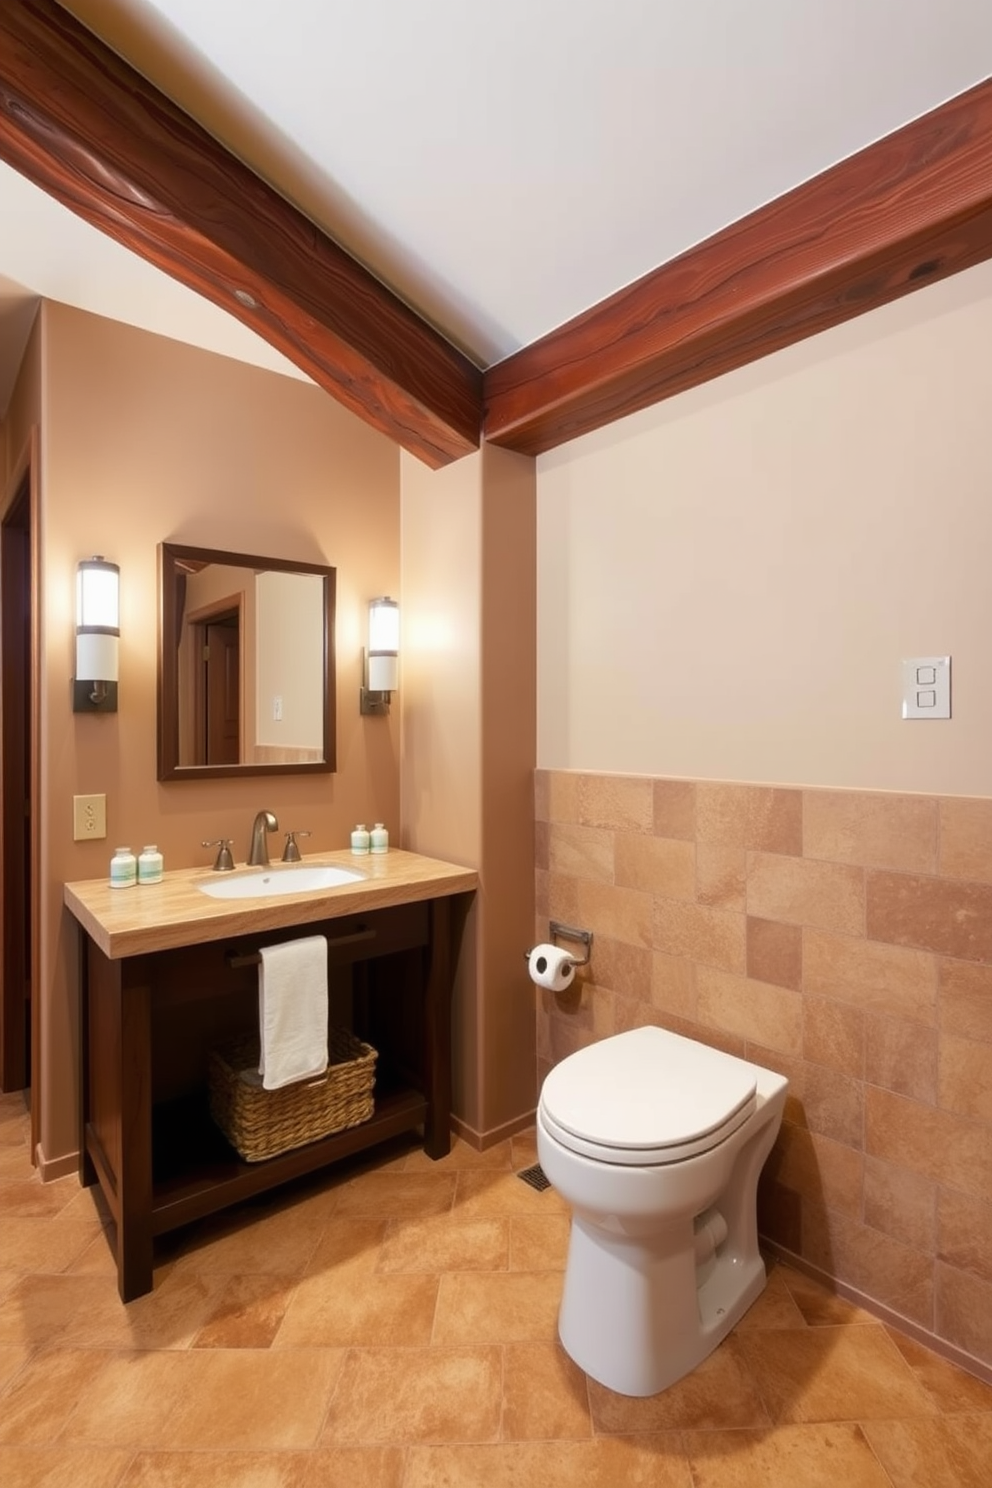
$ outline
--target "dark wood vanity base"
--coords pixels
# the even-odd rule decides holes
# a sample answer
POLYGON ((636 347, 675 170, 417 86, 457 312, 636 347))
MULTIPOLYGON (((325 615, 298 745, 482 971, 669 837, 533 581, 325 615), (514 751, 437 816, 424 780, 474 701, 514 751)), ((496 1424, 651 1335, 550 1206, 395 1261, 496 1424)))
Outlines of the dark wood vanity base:
POLYGON ((455 954, 470 894, 456 893, 247 934, 111 959, 88 933, 83 935, 83 1033, 81 1182, 101 1185, 115 1223, 119 1292, 127 1302, 152 1289, 154 1238, 403 1133, 422 1130, 424 1150, 435 1160, 450 1149, 450 1007, 455 954), (244 1162, 210 1119, 206 1095, 206 1061, 211 1046, 258 1025, 257 969, 232 964, 267 944, 314 934, 327 936, 330 1021, 347 1027, 378 1050, 373 1115, 366 1122, 260 1162, 244 1162))

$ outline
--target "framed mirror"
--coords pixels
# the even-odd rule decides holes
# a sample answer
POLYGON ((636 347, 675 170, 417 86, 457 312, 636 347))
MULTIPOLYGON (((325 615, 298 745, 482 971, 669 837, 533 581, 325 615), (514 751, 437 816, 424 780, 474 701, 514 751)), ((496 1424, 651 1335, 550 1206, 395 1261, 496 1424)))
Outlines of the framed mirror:
POLYGON ((335 679, 334 650, 335 568, 167 543, 159 544, 158 726, 158 780, 212 779, 245 774, 327 773, 335 770, 335 679))

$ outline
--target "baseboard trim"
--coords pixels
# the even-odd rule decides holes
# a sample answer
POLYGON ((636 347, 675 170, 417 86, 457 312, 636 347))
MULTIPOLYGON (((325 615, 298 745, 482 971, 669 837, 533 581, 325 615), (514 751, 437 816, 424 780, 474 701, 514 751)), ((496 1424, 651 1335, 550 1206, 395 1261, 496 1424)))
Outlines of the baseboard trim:
POLYGON ((514 1118, 498 1127, 480 1133, 456 1115, 451 1115, 451 1127, 458 1137, 480 1153, 516 1135, 535 1124, 536 1109, 514 1118))
POLYGON ((78 1174, 79 1168, 79 1152, 70 1153, 55 1159, 46 1158, 40 1141, 35 1148, 36 1165, 42 1182, 48 1183, 72 1174, 78 1174))
POLYGON ((985 1362, 866 1294, 834 1277, 775 1241, 761 1236, 762 1248, 785 1263, 822 1284, 831 1291, 916 1341, 934 1353, 992 1386, 992 1364, 985 1362))

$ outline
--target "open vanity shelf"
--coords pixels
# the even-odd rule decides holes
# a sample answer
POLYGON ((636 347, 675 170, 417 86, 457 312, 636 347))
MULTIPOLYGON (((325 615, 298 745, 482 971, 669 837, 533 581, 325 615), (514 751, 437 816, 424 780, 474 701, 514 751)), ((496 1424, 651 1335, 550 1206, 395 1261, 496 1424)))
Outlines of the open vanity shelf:
MULTIPOLYGON (((474 872, 398 851, 369 867, 362 882, 324 892, 285 896, 281 900, 213 901, 195 890, 203 871, 169 874, 162 885, 120 892, 99 883, 66 885, 65 900, 82 927, 83 1032, 81 1182, 100 1183, 114 1219, 119 1291, 125 1302, 152 1289, 153 1238, 404 1133, 422 1129, 425 1152, 437 1159, 450 1145, 450 1001, 454 965, 462 923, 476 883, 474 872), (243 1161, 209 1117, 205 1071, 210 1048, 257 1025, 257 969, 245 964, 262 945, 318 933, 328 938, 329 1021, 349 1029, 378 1050, 373 1115, 365 1122, 257 1163, 243 1161)), ((323 855, 319 861, 347 861, 346 855, 323 855)))

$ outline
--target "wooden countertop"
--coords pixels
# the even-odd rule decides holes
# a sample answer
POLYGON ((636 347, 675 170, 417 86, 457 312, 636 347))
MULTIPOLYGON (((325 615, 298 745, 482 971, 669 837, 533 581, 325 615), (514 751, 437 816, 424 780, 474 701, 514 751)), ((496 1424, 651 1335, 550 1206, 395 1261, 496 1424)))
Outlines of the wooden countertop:
MULTIPOLYGON (((472 891, 479 885, 476 871, 394 848, 384 855, 352 855, 348 850, 308 855, 301 860, 304 866, 333 865, 361 872, 363 880, 329 889, 259 898, 217 899, 200 892, 196 884, 231 875, 216 875, 209 867, 168 871, 160 884, 112 890, 105 879, 64 884, 64 903, 99 948, 110 960, 212 941, 241 933, 263 932, 396 905, 472 891)), ((239 865, 236 876, 270 872, 239 865)), ((281 871, 285 865, 273 863, 270 869, 281 871)))

